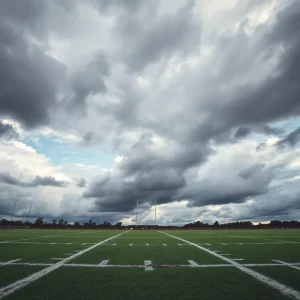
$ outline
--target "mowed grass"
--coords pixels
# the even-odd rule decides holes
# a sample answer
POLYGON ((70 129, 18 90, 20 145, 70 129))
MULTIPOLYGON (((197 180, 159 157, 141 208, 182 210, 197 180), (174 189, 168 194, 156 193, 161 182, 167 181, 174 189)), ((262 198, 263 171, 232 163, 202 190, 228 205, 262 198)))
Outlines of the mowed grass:
POLYGON ((246 264, 247 268, 254 270, 291 288, 300 293, 300 265, 293 265, 300 262, 300 230, 217 230, 213 231, 179 230, 164 231, 170 236, 158 231, 76 230, 2 230, 0 234, 0 300, 2 288, 49 266, 45 265, 32 265, 36 263, 57 264, 61 259, 69 257, 87 248, 93 248, 69 261, 66 266, 62 266, 5 297, 7 299, 163 299, 293 299, 286 295, 229 264, 224 260, 196 247, 198 245, 232 260, 238 259, 238 264, 246 264), (145 261, 151 261, 154 270, 148 271, 144 267, 145 261), (95 247, 96 244, 120 233, 124 233, 95 247), (193 261, 203 267, 192 268, 188 261, 193 261), (108 267, 97 267, 102 261, 107 261, 108 267), (175 237, 192 242, 195 246, 175 238, 175 237), (294 268, 277 262, 292 263, 294 268), (2 264, 16 259, 20 260, 6 265, 2 264), (109 267, 116 264, 119 267, 109 267))

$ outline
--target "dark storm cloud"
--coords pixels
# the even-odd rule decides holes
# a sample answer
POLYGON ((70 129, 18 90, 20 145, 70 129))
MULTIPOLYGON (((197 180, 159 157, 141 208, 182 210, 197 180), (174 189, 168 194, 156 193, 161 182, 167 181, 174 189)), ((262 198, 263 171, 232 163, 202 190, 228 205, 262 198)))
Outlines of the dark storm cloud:
POLYGON ((300 140, 300 127, 295 130, 286 135, 286 136, 279 141, 278 141, 277 145, 280 147, 281 146, 287 145, 291 146, 295 146, 300 140))
POLYGON ((82 141, 85 143, 89 143, 93 138, 94 132, 90 131, 88 132, 86 132, 82 137, 82 141))
POLYGON ((155 199, 160 204, 170 202, 176 200, 177 191, 186 185, 186 181, 183 174, 188 168, 197 164, 201 164, 206 160, 208 149, 204 147, 194 147, 191 145, 190 149, 170 149, 163 155, 160 151, 155 149, 152 134, 144 133, 138 142, 134 144, 128 156, 121 163, 118 174, 107 175, 100 179, 94 181, 85 192, 83 196, 97 198, 95 205, 101 210, 128 211, 135 207, 137 198, 142 203, 152 205, 155 199))
POLYGON ((73 76, 71 80, 71 84, 74 96, 69 103, 70 109, 81 109, 81 110, 85 107, 85 103, 86 99, 89 95, 102 94, 107 92, 107 88, 106 86, 105 79, 109 74, 109 69, 110 67, 105 57, 102 53, 97 53, 99 54, 94 55, 87 65, 75 74, 73 76))
POLYGON ((242 138, 246 137, 247 136, 251 133, 251 128, 245 127, 240 127, 240 129, 239 127, 235 133, 235 138, 239 139, 242 138))
POLYGON ((148 65, 157 62, 162 59, 168 59, 173 55, 184 55, 196 51, 200 40, 201 27, 194 17, 192 11, 194 5, 194 1, 186 1, 182 7, 172 14, 159 15, 157 9, 158 1, 128 1, 113 1, 108 3, 107 1, 99 1, 101 9, 111 6, 122 8, 124 11, 118 19, 115 31, 121 43, 120 56, 122 60, 131 71, 141 71, 148 65))
POLYGON ((263 122, 270 121, 287 116, 295 116, 300 114, 300 87, 299 83, 300 77, 300 54, 298 50, 300 46, 300 37, 296 30, 300 25, 300 2, 296 0, 293 4, 287 7, 282 11, 277 14, 275 25, 266 30, 261 43, 266 42, 264 53, 273 56, 282 46, 284 50, 280 56, 280 60, 276 76, 271 76, 263 82, 255 86, 243 86, 240 90, 239 96, 230 107, 231 112, 235 114, 230 116, 237 122, 263 122))
POLYGON ((265 167, 265 164, 261 163, 258 163, 254 165, 249 168, 242 171, 238 174, 241 177, 245 179, 247 179, 254 175, 258 172, 263 168, 265 167))
POLYGON ((86 187, 87 182, 84 178, 80 178, 82 179, 78 180, 77 185, 76 183, 77 187, 83 188, 84 187, 86 187))
POLYGON ((50 176, 46 177, 36 176, 33 180, 29 182, 23 181, 13 176, 8 173, 0 172, 0 182, 11 185, 14 185, 24 187, 30 187, 45 186, 64 187, 68 184, 67 183, 63 181, 59 181, 54 178, 55 177, 50 176))
POLYGON ((45 53, 41 46, 33 42, 32 36, 40 36, 43 25, 39 23, 44 9, 43 1, 0 1, 0 7, 0 71, 1 80, 0 85, 0 114, 11 116, 22 122, 29 127, 47 123, 49 120, 49 114, 52 107, 56 105, 56 95, 60 80, 63 75, 63 66, 57 61, 45 53))
POLYGON ((0 139, 3 138, 9 140, 13 139, 17 139, 19 136, 19 135, 15 129, 11 124, 9 124, 3 123, 0 119, 0 139))

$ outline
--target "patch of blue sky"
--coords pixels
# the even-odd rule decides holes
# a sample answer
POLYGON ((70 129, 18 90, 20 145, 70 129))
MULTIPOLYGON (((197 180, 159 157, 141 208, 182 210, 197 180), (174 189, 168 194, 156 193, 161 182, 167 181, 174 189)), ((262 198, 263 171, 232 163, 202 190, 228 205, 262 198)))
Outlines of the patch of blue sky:
POLYGON ((39 153, 45 155, 50 161, 51 165, 58 165, 74 163, 78 163, 88 165, 94 165, 98 166, 102 168, 112 168, 114 164, 114 159, 116 155, 111 151, 104 147, 96 147, 92 149, 83 148, 74 144, 59 140, 55 138, 49 137, 45 137, 39 136, 38 139, 34 138, 25 138, 22 142, 36 150, 38 154, 39 153))

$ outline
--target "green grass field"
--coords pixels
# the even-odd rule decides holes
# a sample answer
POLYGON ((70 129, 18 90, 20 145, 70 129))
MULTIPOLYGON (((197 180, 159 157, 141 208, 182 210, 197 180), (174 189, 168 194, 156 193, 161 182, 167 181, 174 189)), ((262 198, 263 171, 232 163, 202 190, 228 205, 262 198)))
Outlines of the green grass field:
POLYGON ((300 299, 300 230, 245 230, 195 231, 191 230, 181 231, 143 231, 35 230, 0 230, 0 299, 73 299, 193 299, 252 299, 300 299))

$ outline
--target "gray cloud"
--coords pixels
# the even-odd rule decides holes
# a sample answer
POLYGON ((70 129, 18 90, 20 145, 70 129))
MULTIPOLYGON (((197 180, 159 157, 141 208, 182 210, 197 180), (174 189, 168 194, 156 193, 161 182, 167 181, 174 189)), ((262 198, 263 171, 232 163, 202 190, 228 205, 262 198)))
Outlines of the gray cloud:
POLYGON ((13 1, 1 1, 0 6, 0 38, 1 42, 0 49, 0 60, 1 68, 0 75, 2 79, 0 85, 1 94, 0 97, 0 115, 8 115, 18 119, 26 125, 31 127, 48 122, 50 110, 57 104, 56 99, 58 89, 60 81, 63 76, 63 65, 45 53, 43 47, 33 43, 31 37, 41 35, 40 29, 44 27, 38 23, 42 15, 44 5, 35 1, 25 1, 20 4, 13 1))
POLYGON ((71 98, 69 102, 69 108, 74 109, 78 109, 82 110, 85 106, 86 99, 89 95, 102 94, 107 92, 107 87, 105 81, 106 76, 108 76, 109 72, 109 65, 105 57, 102 53, 98 53, 89 61, 85 67, 72 76, 71 82, 72 90, 75 96, 71 98))
MULTIPOLYGON (((191 52, 195 52, 200 41, 201 27, 194 17, 192 11, 194 5, 194 1, 186 1, 185 5, 172 14, 160 15, 157 14, 157 2, 150 3, 141 1, 143 2, 135 7, 139 14, 129 14, 127 8, 121 16, 115 30, 122 42, 122 46, 120 50, 121 60, 133 71, 142 71, 147 65, 155 63, 162 59, 169 59, 172 55, 177 56, 183 56, 191 52), (143 11, 141 13, 141 6, 147 5, 143 11)), ((121 6, 129 7, 127 4, 121 6)), ((120 6, 120 1, 116 1, 120 6)), ((130 7, 133 2, 131 0, 130 7)))
POLYGON ((86 187, 87 182, 84 178, 80 178, 82 179, 78 180, 77 185, 76 183, 77 187, 83 188, 86 187))
POLYGON ((235 138, 240 139, 238 138, 243 138, 247 136, 251 133, 251 129, 247 127, 240 127, 240 129, 239 127, 235 133, 235 138))
POLYGON ((17 139, 19 136, 19 135, 15 129, 11 124, 9 124, 3 123, 0 119, 0 138, 3 138, 9 140, 13 139, 17 139))
POLYGON ((50 176, 46 177, 36 176, 33 180, 29 182, 23 181, 13 176, 8 173, 0 172, 0 182, 5 183, 11 185, 26 187, 48 186, 60 187, 64 187, 68 184, 65 182, 56 180, 54 177, 50 176))
POLYGON ((94 132, 90 131, 88 132, 87 132, 83 135, 82 140, 84 143, 89 143, 93 138, 94 132))
POLYGON ((288 134, 277 143, 278 147, 286 145, 292 146, 295 146, 300 140, 300 127, 296 129, 288 134))

